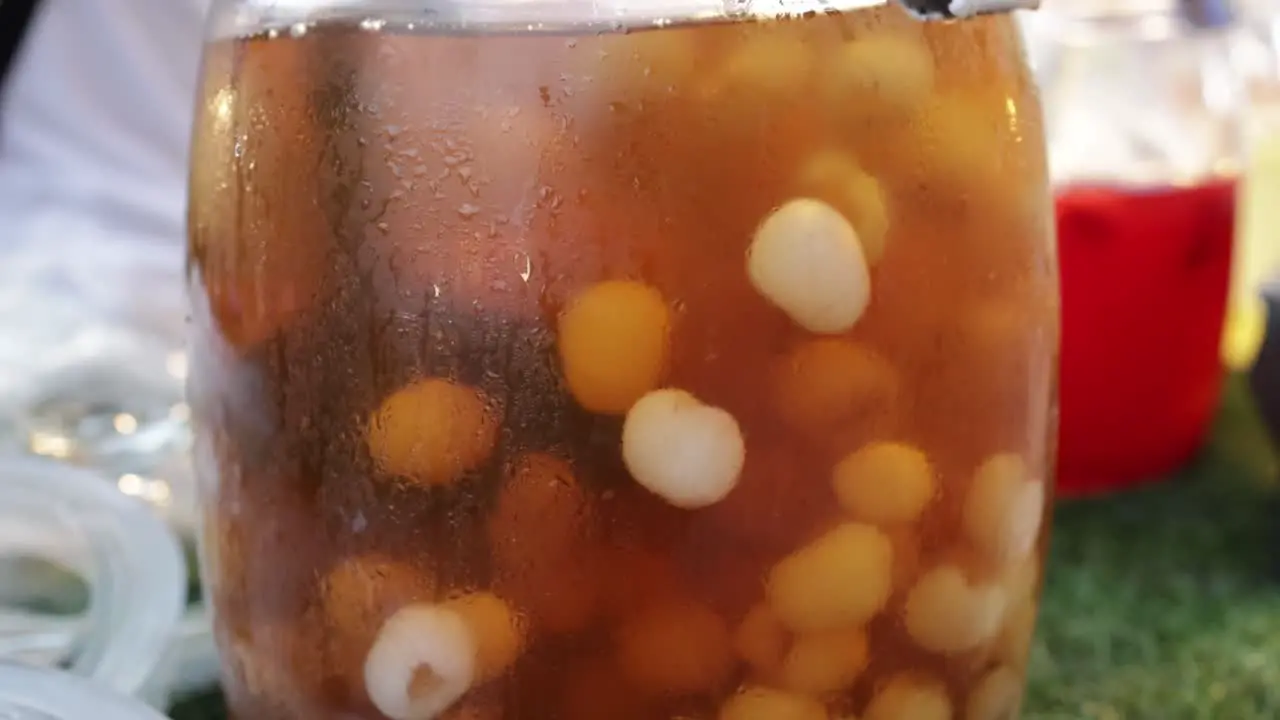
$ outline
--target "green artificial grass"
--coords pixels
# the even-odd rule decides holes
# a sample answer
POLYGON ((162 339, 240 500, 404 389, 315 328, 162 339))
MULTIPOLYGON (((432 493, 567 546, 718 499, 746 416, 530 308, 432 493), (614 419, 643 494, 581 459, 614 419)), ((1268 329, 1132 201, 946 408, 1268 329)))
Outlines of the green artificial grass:
MULTIPOLYGON (((1280 575, 1274 559, 1280 548, 1280 504, 1272 504, 1277 461, 1253 408, 1241 376, 1229 379, 1215 431, 1201 457, 1177 476, 1143 489, 1101 499, 1063 502, 1057 510, 1049 565, 1023 720, 1275 720, 1280 717, 1280 575)), ((181 701, 171 712, 174 720, 221 720, 226 716, 217 693, 213 692, 181 701)))

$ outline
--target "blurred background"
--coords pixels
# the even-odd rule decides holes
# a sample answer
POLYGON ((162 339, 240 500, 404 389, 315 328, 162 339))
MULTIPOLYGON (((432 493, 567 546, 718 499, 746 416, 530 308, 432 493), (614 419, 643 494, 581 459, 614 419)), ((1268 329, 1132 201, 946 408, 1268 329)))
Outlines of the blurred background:
MULTIPOLYGON (((1280 298, 1280 0, 1047 0, 1041 11, 1022 18, 1045 105, 1057 198, 1063 326, 1057 516, 1025 718, 1052 719, 1248 720, 1280 717, 1280 511, 1273 432, 1280 429, 1280 298)), ((222 718, 214 656, 195 572, 194 485, 185 383, 183 269, 188 146, 206 0, 7 0, 0 4, 0 445, 0 661, 69 668, 181 718, 222 718)))

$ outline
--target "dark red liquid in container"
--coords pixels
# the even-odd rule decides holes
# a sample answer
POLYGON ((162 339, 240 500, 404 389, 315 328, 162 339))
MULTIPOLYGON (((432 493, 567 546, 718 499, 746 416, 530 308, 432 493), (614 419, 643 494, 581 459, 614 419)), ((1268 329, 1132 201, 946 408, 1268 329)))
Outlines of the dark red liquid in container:
POLYGON ((1063 303, 1060 434, 1058 476, 1061 495, 1090 494, 1157 480, 1190 460, 1200 447, 1218 403, 1222 374, 1220 344, 1229 284, 1234 225, 1235 182, 1219 181, 1197 186, 1135 189, 1101 186, 1072 186, 1059 191, 1057 206, 1063 303))

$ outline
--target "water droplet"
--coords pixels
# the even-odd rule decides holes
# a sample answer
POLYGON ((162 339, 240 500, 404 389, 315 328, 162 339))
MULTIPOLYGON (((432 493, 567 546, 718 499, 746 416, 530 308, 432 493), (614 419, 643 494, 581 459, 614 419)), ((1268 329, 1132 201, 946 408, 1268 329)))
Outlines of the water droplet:
POLYGON ((481 209, 479 206, 469 203, 465 203, 457 208, 458 214, 465 219, 469 219, 480 213, 481 209))

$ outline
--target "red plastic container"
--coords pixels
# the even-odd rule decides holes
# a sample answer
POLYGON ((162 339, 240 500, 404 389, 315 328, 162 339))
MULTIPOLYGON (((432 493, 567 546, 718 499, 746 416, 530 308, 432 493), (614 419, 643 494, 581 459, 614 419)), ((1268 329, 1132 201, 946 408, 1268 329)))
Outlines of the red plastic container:
POLYGON ((1220 346, 1230 275, 1235 203, 1235 182, 1213 181, 1194 187, 1141 189, 1075 186, 1062 189, 1057 200, 1063 306, 1059 495, 1095 494, 1160 479, 1192 458, 1201 446, 1218 403, 1222 374, 1220 346))

